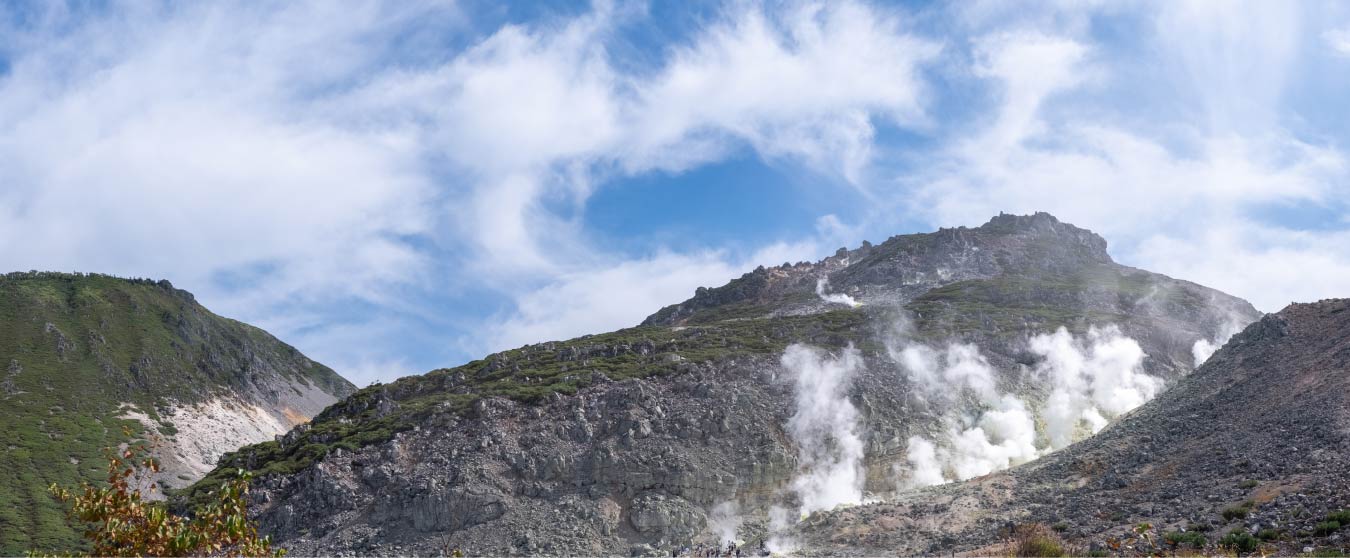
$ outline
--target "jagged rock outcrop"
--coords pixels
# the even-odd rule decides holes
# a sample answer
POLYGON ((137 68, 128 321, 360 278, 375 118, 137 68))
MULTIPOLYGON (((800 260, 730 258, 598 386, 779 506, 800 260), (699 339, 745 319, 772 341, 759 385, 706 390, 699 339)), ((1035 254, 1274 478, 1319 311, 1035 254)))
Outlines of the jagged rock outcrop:
POLYGON ((1064 328, 1066 337, 1113 326, 1146 354, 1137 370, 1160 383, 1174 382, 1194 369, 1193 344, 1261 316, 1244 301, 1198 285, 1115 264, 1099 236, 1046 215, 998 216, 983 226, 896 237, 881 244, 841 251, 821 262, 758 269, 720 288, 700 289, 691 300, 661 310, 633 329, 510 350, 465 365, 362 390, 278 442, 244 448, 221 463, 259 471, 254 511, 266 532, 295 553, 428 554, 455 549, 484 554, 666 554, 691 542, 715 539, 710 509, 734 501, 742 512, 741 539, 763 539, 770 505, 794 501, 788 489, 803 463, 800 442, 788 424, 799 408, 799 387, 781 359, 788 345, 805 342, 838 356, 855 349, 858 358, 844 394, 857 415, 866 493, 882 497, 898 490, 896 469, 907 467, 907 443, 912 436, 935 436, 964 413, 987 410, 962 394, 941 405, 897 361, 894 344, 972 344, 995 374, 990 389, 1016 396, 1039 410, 1051 395, 1049 380, 1036 368, 1044 357, 1029 349, 1028 339, 1064 328))
POLYGON ((1350 508, 1350 310, 1350 299, 1292 305, 1245 328, 1197 370, 1166 392, 1086 441, 1029 464, 963 483, 930 488, 901 495, 891 502, 819 514, 803 525, 800 535, 804 554, 841 555, 1007 554, 1004 542, 1011 524, 1034 523, 1054 525, 1071 550, 1081 555, 1095 550, 1140 555, 1171 551, 1215 552, 1230 533, 1251 536, 1254 547, 1238 553, 1292 555, 1312 550, 1343 551, 1350 548, 1350 524, 1334 527, 1328 515, 1350 508), (1163 534, 1188 532, 1201 546, 1167 544, 1163 534), (1152 526, 1150 543, 1134 531, 1142 522, 1152 526))
POLYGON ((156 478, 164 487, 183 487, 202 477, 223 453, 285 433, 356 389, 346 380, 257 328, 214 315, 167 281, 131 280, 99 275, 48 273, 13 273, 0 276, 0 363, 7 363, 0 375, 0 541, 0 555, 77 550, 80 541, 67 522, 62 508, 45 493, 50 482, 72 487, 77 481, 104 479, 106 463, 101 451, 129 441, 121 429, 129 426, 137 436, 158 438, 155 452, 164 469, 156 478))

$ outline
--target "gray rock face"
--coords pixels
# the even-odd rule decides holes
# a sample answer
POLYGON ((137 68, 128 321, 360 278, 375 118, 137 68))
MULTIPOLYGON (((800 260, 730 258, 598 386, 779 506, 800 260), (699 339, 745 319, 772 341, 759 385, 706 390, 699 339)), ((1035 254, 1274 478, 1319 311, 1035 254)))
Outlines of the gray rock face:
POLYGON ((670 497, 658 492, 641 494, 633 499, 629 512, 629 523, 644 539, 657 541, 658 545, 665 545, 672 541, 684 542, 691 539, 703 531, 707 523, 705 511, 684 498, 670 497))
POLYGON ((1350 299, 1293 305, 1250 325, 1194 373, 1180 380, 1174 387, 1091 438, 1032 463, 964 483, 911 492, 886 503, 821 514, 803 527, 800 537, 806 554, 876 555, 881 553, 1002 555, 1010 550, 1004 546, 1008 524, 1033 523, 1056 526, 1071 553, 1130 544, 1140 556, 1176 550, 1161 539, 1163 532, 1199 532, 1204 542, 1200 552, 1216 552, 1228 533, 1268 534, 1259 544, 1262 555, 1294 555, 1305 548, 1345 550, 1347 530, 1318 530, 1330 513, 1350 509, 1350 371, 1350 299), (1151 542, 1133 532, 1140 523, 1151 524, 1151 542))
MULTIPOLYGON (((666 554, 689 543, 715 540, 709 510, 723 502, 736 502, 744 514, 743 539, 763 536, 767 510, 797 473, 800 449, 786 426, 796 407, 793 379, 778 360, 786 343, 806 342, 837 351, 850 343, 861 352, 862 368, 848 385, 848 399, 859 412, 868 495, 891 495, 897 489, 892 467, 905 465, 907 439, 934 431, 947 412, 918 397, 919 389, 884 349, 902 323, 911 338, 934 344, 955 341, 977 344, 996 371, 998 389, 1041 403, 1049 392, 1045 379, 1032 372, 1037 357, 1027 351, 1027 337, 1063 327, 1080 334, 1093 325, 1116 325, 1148 354, 1143 371, 1172 383, 1192 370, 1191 344, 1214 337, 1229 320, 1254 321, 1260 314, 1240 300, 1197 285, 1114 264, 1099 236, 1041 214, 1023 217, 1001 215, 982 227, 900 237, 837 254, 821 262, 757 270, 718 289, 702 289, 689 301, 663 309, 631 332, 530 346, 453 369, 362 391, 317 419, 315 428, 392 420, 414 401, 437 394, 501 393, 501 381, 531 388, 539 377, 590 380, 571 395, 557 393, 524 401, 483 395, 461 412, 436 405, 418 413, 414 427, 355 450, 335 450, 293 475, 264 475, 255 486, 255 512, 266 532, 294 554, 430 554, 458 548, 473 554, 666 554), (816 293, 816 284, 827 276, 831 292, 847 293, 863 303, 855 309, 824 301, 816 293)), ((281 442, 283 452, 302 447, 303 436, 294 432, 281 442)))

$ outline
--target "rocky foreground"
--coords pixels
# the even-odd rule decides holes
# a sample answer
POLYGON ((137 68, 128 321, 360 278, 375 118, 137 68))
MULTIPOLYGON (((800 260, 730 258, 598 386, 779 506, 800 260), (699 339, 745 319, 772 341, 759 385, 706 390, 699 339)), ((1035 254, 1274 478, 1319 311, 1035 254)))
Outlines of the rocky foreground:
POLYGON ((799 527, 800 553, 813 555, 1008 555, 1010 536, 1019 524, 1041 524, 1073 554, 1146 555, 1154 552, 1276 554, 1350 552, 1350 513, 1336 513, 1350 508, 1350 299, 1292 305, 1255 323, 1233 338, 1204 365, 1158 397, 1089 439, 1025 465, 965 482, 905 493, 888 502, 816 514, 799 527))

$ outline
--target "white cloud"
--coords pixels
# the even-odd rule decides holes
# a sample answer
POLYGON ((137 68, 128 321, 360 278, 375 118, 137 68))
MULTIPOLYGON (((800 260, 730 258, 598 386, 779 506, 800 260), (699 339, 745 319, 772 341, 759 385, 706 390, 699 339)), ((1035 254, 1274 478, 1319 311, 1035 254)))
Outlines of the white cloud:
MULTIPOLYGON (((0 267, 74 269, 171 278, 228 316, 282 324, 281 337, 305 334, 314 357, 355 363, 389 361, 389 354, 356 355, 313 329, 327 323, 277 319, 278 315, 316 316, 352 300, 420 318, 430 311, 407 299, 453 290, 493 291, 515 304, 462 346, 497 347, 624 326, 704 285, 715 285, 755 264, 811 257, 861 228, 828 226, 745 257, 705 249, 630 256, 606 252, 587 236, 584 207, 593 190, 646 172, 675 172, 743 155, 813 173, 816 183, 858 189, 891 224, 898 214, 941 225, 978 223, 1000 211, 1046 210, 1107 235, 1124 261, 1225 288, 1272 310, 1288 299, 1335 295, 1347 283, 1346 222, 1323 235, 1253 217, 1256 208, 1306 206, 1345 212, 1347 161, 1335 143, 1290 128, 1284 105, 1304 23, 1293 6, 1272 3, 1240 12, 1194 3, 1143 5, 1064 3, 1034 9, 970 2, 913 16, 863 2, 732 3, 675 43, 645 53, 641 64, 615 62, 633 11, 600 3, 581 14, 474 32, 455 6, 430 2, 173 7, 123 3, 95 11, 59 7, 0 22, 0 162, 0 267), (895 191, 874 176, 883 133, 898 126, 938 146, 908 167, 895 191), (1093 40, 1093 17, 1131 11, 1144 17, 1140 68, 1125 68, 1113 45, 1093 40), (935 71, 960 86, 998 95, 997 110, 960 122, 930 111, 944 90, 927 78, 935 71), (1175 91, 1181 107, 1133 106, 1137 92, 1175 91), (1296 281, 1288 270, 1314 271, 1296 281)), ((423 323, 371 320, 378 336, 423 323)), ((1312 38, 1336 50, 1346 35, 1335 30, 1312 38)))
POLYGON ((540 341, 562 339, 636 325, 659 308, 688 299, 699 286, 719 286, 757 265, 774 265, 786 261, 800 261, 814 257, 820 253, 824 244, 808 243, 770 245, 742 260, 720 252, 688 253, 662 252, 647 258, 619 260, 587 267, 553 277, 546 284, 531 289, 516 298, 516 304, 511 314, 494 322, 483 338, 473 340, 467 349, 473 353, 502 350, 540 341))
MULTIPOLYGON (((124 17, 61 18, 29 38, 0 87, 0 158, 13 163, 5 165, 0 251, 4 267, 89 270, 170 277, 200 289, 221 273, 256 274, 258 287, 249 294, 269 303, 292 298, 368 296, 387 282, 411 279, 422 265, 415 251, 395 238, 425 232, 431 219, 420 204, 431 192, 404 134, 347 128, 311 118, 296 90, 360 70, 369 57, 352 57, 342 62, 312 63, 297 56, 301 51, 360 52, 356 44, 394 17, 357 4, 332 19, 321 4, 296 5, 276 13, 191 7, 171 13, 134 9, 124 17), (320 23, 290 26, 310 16, 320 23)), ((205 288, 204 299, 222 300, 205 288)))
POLYGON ((1050 211, 1066 221, 1098 231, 1111 241, 1117 260, 1196 281, 1254 300, 1262 310, 1273 311, 1293 300, 1344 295, 1346 251, 1334 243, 1345 231, 1299 232, 1302 222, 1274 222, 1254 216, 1259 209, 1291 207, 1345 211, 1347 167, 1345 153, 1325 142, 1304 140, 1280 126, 1280 102, 1293 49, 1285 35, 1299 27, 1296 11, 1269 4, 1253 15, 1213 14, 1203 4, 1169 3, 1155 15, 1153 42, 1145 45, 1170 62, 1148 69, 1132 68, 1131 79, 1144 75, 1161 81, 1147 88, 1176 87, 1195 110, 1182 110, 1183 120, 1167 120, 1156 113, 1177 107, 1130 106, 1127 99, 1138 84, 1125 83, 1121 67, 1095 55, 1084 39, 1053 34, 1053 30, 997 32, 975 42, 976 73, 1001 92, 997 118, 968 134, 955 135, 924 172, 900 182, 916 192, 920 201, 909 207, 916 217, 945 225, 980 223, 996 212, 1050 211), (1292 280, 1290 269, 1316 270, 1313 280, 1292 280), (1104 92, 1116 89, 1125 97, 1120 104, 1104 92))
POLYGON ((1344 28, 1342 29, 1334 29, 1326 31, 1322 36, 1326 44, 1336 53, 1342 56, 1350 57, 1350 28, 1344 28))
MULTIPOLYGON (((273 315, 353 299, 408 310, 403 285, 427 291, 446 268, 514 299, 518 308, 471 346, 513 344, 624 326, 704 285, 719 283, 758 258, 732 260, 716 252, 666 253, 634 260, 600 252, 582 236, 580 215, 556 207, 581 207, 597 182, 654 169, 679 170, 726 157, 747 146, 765 159, 799 162, 825 175, 856 179, 868 160, 875 120, 912 126, 922 119, 919 67, 937 47, 906 32, 894 14, 858 3, 799 3, 768 8, 747 4, 726 11, 648 68, 619 68, 608 51, 627 15, 602 4, 578 17, 502 27, 459 53, 444 53, 429 34, 457 33, 464 23, 454 8, 430 2, 397 4, 300 2, 280 7, 158 7, 120 4, 100 13, 54 8, 2 40, 10 67, 0 86, 0 181, 0 265, 11 268, 77 269, 172 278, 227 315, 280 324, 273 315)), ((343 348, 309 345, 315 356, 362 362, 343 348)))

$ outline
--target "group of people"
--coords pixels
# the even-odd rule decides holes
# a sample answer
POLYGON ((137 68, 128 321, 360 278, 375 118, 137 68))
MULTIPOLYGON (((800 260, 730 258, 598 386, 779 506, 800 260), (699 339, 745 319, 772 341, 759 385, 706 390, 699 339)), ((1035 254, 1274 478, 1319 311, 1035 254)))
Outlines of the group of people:
POLYGON ((682 557, 701 558, 743 558, 753 556, 768 556, 769 552, 761 540, 758 549, 753 551, 733 542, 728 542, 724 545, 720 544, 711 545, 705 544, 696 545, 692 547, 686 547, 672 551, 672 558, 682 557))

